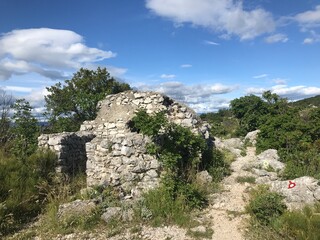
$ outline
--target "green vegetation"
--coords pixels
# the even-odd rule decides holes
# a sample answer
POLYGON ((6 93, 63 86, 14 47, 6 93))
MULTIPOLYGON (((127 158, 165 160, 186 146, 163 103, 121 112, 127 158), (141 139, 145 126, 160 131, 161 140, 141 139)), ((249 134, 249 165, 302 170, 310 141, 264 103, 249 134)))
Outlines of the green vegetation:
POLYGON ((233 116, 232 112, 228 109, 221 109, 216 113, 209 113, 201 114, 200 117, 202 120, 206 121, 211 124, 211 129, 210 131, 213 136, 230 138, 231 137, 237 137, 239 134, 240 127, 238 119, 233 116))
MULTIPOLYGON (((281 98, 277 95, 268 91, 263 93, 262 97, 251 95, 232 100, 230 106, 230 110, 221 110, 217 113, 209 113, 201 115, 201 118, 211 123, 213 136, 223 136, 227 137, 242 136, 246 135, 250 131, 260 129, 256 145, 258 153, 268 149, 277 149, 281 160, 286 163, 286 168, 282 176, 285 179, 291 179, 307 175, 320 179, 320 173, 320 109, 312 107, 302 108, 298 103, 294 104, 288 103, 286 99, 281 98)), ((245 156, 245 151, 242 151, 240 155, 245 156)))
POLYGON ((250 202, 246 208, 247 212, 253 217, 260 223, 265 225, 269 225, 275 221, 275 219, 282 215, 286 209, 286 205, 281 201, 285 198, 274 192, 270 192, 268 186, 263 185, 259 185, 256 189, 254 189, 250 192, 251 198, 250 202))
POLYGON ((299 107, 297 108, 302 109, 309 108, 314 106, 316 107, 320 107, 320 95, 317 96, 305 99, 304 99, 294 102, 291 103, 289 104, 295 107, 299 107))
POLYGON ((119 82, 112 78, 105 68, 99 68, 95 71, 81 68, 73 77, 71 80, 66 80, 64 84, 58 83, 53 86, 47 88, 49 93, 45 98, 46 102, 47 114, 49 118, 50 126, 49 132, 77 131, 84 120, 92 120, 96 117, 97 111, 96 106, 98 102, 103 99, 106 95, 118 93, 123 91, 130 90, 130 86, 127 84, 119 82))
MULTIPOLYGON (((24 99, 14 99, 1 90, 0 95, 0 218, 0 238, 19 229, 32 220, 40 213, 44 213, 44 218, 51 219, 47 222, 51 229, 57 229, 58 224, 62 229, 67 230, 91 226, 96 222, 96 215, 91 215, 86 218, 66 220, 63 224, 57 222, 56 215, 59 204, 72 200, 85 185, 85 180, 83 176, 77 175, 70 179, 62 180, 62 176, 57 177, 55 172, 56 156, 52 151, 37 149, 37 139, 40 134, 40 129, 38 121, 32 114, 32 106, 24 99)), ((130 89, 129 85, 118 82, 110 76, 106 69, 99 68, 95 71, 81 68, 70 80, 66 80, 64 84, 59 83, 48 88, 49 94, 46 98, 46 103, 51 125, 47 132, 54 132, 78 130, 80 123, 85 120, 93 119, 97 114, 96 103, 107 95, 130 89)))
POLYGON ((287 212, 280 217, 278 231, 292 239, 301 240, 309 239, 312 240, 318 240, 320 237, 320 205, 319 203, 313 206, 305 206, 302 210, 298 210, 287 212))
POLYGON ((247 183, 245 182, 249 183, 253 183, 251 184, 255 183, 255 179, 256 181, 255 177, 249 176, 238 176, 236 179, 237 182, 240 183, 247 183))
POLYGON ((170 123, 166 120, 164 113, 160 112, 153 115, 148 115, 145 111, 141 110, 135 116, 130 124, 132 130, 140 132, 151 137, 153 141, 148 147, 149 154, 155 154, 163 164, 165 174, 162 179, 161 186, 157 189, 146 194, 146 206, 151 210, 155 223, 168 223, 173 222, 181 225, 185 218, 189 219, 186 214, 193 208, 200 208, 206 204, 206 195, 202 188, 196 184, 195 178, 196 174, 199 170, 207 170, 213 177, 214 181, 219 181, 230 172, 228 164, 224 162, 222 153, 219 152, 206 144, 204 139, 199 136, 192 133, 190 129, 184 128, 176 124, 170 123))
POLYGON ((276 193, 270 192, 266 186, 261 185, 256 189, 251 191, 251 198, 250 203, 246 206, 247 212, 251 213, 252 218, 250 221, 250 230, 247 237, 249 239, 290 239, 305 240, 303 239, 318 240, 320 235, 320 204, 318 203, 313 206, 306 206, 301 210, 288 211, 282 201, 283 197, 276 193))
POLYGON ((44 184, 51 184, 56 160, 56 156, 52 152, 40 150, 25 158, 16 158, 13 156, 9 156, 2 152, 0 154, 0 205, 0 233, 7 234, 19 229, 23 224, 29 221, 39 214, 46 201, 46 192, 42 191, 41 186, 44 184))

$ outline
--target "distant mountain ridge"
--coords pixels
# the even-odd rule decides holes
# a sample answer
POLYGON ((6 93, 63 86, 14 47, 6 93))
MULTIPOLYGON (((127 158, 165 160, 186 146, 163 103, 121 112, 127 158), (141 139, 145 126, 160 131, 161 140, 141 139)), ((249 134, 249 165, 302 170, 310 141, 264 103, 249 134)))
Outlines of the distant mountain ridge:
POLYGON ((320 95, 318 95, 316 96, 304 99, 294 102, 290 103, 292 105, 296 107, 305 108, 313 105, 314 106, 320 107, 320 95))

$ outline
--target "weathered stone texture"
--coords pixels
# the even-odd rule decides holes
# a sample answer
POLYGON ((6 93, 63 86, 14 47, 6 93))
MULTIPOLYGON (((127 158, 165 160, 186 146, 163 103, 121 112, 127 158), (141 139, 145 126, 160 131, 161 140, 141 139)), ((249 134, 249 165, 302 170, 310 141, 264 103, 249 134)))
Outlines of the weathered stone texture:
POLYGON ((161 165, 155 157, 146 153, 146 144, 151 142, 150 138, 141 134, 132 131, 128 126, 130 121, 139 109, 145 109, 150 114, 164 110, 166 116, 169 121, 191 129, 194 133, 199 134, 205 138, 209 144, 213 145, 209 135, 209 125, 202 123, 200 119, 193 110, 161 94, 152 92, 140 92, 128 91, 119 94, 109 95, 103 100, 98 103, 99 112, 96 119, 92 121, 86 121, 82 124, 79 132, 75 133, 66 133, 50 135, 42 135, 39 139, 39 145, 53 149, 57 152, 62 167, 61 171, 64 171, 65 166, 64 162, 68 162, 67 168, 75 168, 74 163, 81 163, 86 162, 87 186, 102 185, 108 185, 115 186, 122 190, 125 197, 133 197, 139 195, 144 191, 156 187, 159 183, 161 172, 161 165), (75 160, 73 156, 78 154, 79 160, 75 160), (81 135, 87 138, 79 137, 81 135), (73 148, 73 152, 69 150, 73 148))
POLYGON ((86 154, 85 143, 91 141, 94 137, 93 133, 86 132, 79 132, 77 133, 69 133, 49 134, 45 134, 41 135, 38 139, 38 143, 39 147, 48 148, 56 152, 58 159, 56 171, 60 173, 67 173, 68 175, 72 175, 78 172, 84 172, 86 168, 86 162, 87 158, 86 154))

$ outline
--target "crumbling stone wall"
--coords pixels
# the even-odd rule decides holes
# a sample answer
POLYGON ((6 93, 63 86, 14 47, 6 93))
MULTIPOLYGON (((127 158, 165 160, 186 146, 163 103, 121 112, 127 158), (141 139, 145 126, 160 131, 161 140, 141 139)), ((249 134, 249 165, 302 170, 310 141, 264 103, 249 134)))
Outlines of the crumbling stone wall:
POLYGON ((38 143, 39 147, 48 148, 55 152, 56 152, 58 158, 57 163, 56 171, 59 173, 65 173, 71 176, 79 172, 85 172, 86 168, 87 155, 86 154, 85 144, 93 139, 94 135, 91 133, 80 132, 78 133, 69 133, 49 134, 45 134, 41 135, 38 139, 38 143))
MULTIPOLYGON (((86 133, 90 133, 91 138, 85 138, 79 145, 85 142, 86 163, 87 185, 90 186, 101 184, 115 186, 122 190, 124 196, 131 197, 137 196, 142 192, 159 185, 162 170, 161 165, 154 156, 147 154, 146 149, 146 144, 152 141, 146 136, 132 131, 127 125, 139 109, 145 109, 147 113, 151 114, 155 112, 164 111, 169 121, 191 129, 196 134, 200 134, 203 138, 207 139, 207 143, 213 145, 209 135, 209 126, 202 123, 200 119, 193 110, 161 94, 152 92, 140 92, 128 91, 119 94, 109 95, 102 101, 98 103, 99 112, 96 119, 92 121, 85 121, 82 125, 78 133, 63 133, 62 135, 65 143, 74 138, 80 134, 86 133), (70 138, 69 134, 74 137, 70 138)), ((56 150, 61 156, 61 151, 67 143, 63 144, 49 144, 49 139, 55 139, 61 135, 45 135, 40 137, 41 145, 46 146, 47 145, 56 150)), ((78 153, 84 160, 84 148, 80 147, 78 153)), ((73 141, 71 149, 76 148, 75 142, 73 141)), ((59 158, 60 159, 68 159, 68 156, 59 158)), ((84 161, 79 159, 79 163, 84 161)), ((72 159, 71 162, 77 162, 72 159)), ((59 142, 58 140, 53 143, 59 142)))

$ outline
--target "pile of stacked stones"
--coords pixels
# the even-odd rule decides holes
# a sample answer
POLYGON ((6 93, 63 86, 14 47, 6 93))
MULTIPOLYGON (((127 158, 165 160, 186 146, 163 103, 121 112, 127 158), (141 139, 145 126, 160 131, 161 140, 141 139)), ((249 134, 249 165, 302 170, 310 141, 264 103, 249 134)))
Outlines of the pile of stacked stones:
MULTIPOLYGON (((208 141, 206 142, 212 145, 212 140, 209 135, 209 126, 201 121, 194 111, 184 105, 174 101, 168 97, 158 93, 152 92, 141 92, 129 91, 109 96, 98 103, 99 111, 95 120, 91 121, 85 121, 82 125, 79 132, 75 133, 63 133, 60 135, 55 134, 54 137, 61 136, 61 141, 54 146, 50 142, 52 135, 40 136, 39 146, 49 146, 56 151, 61 163, 61 150, 66 145, 65 141, 70 138, 69 135, 86 136, 84 149, 80 147, 82 151, 79 156, 86 155, 86 166, 87 186, 101 185, 117 187, 122 191, 123 196, 128 198, 138 196, 143 192, 149 189, 156 187, 159 183, 161 172, 161 165, 154 155, 149 155, 146 151, 146 145, 151 142, 150 138, 141 134, 132 131, 128 125, 130 121, 140 109, 144 109, 148 114, 163 111, 169 121, 191 129, 195 134, 199 134, 208 141)), ((63 159, 68 159, 68 156, 63 156, 63 159)))

